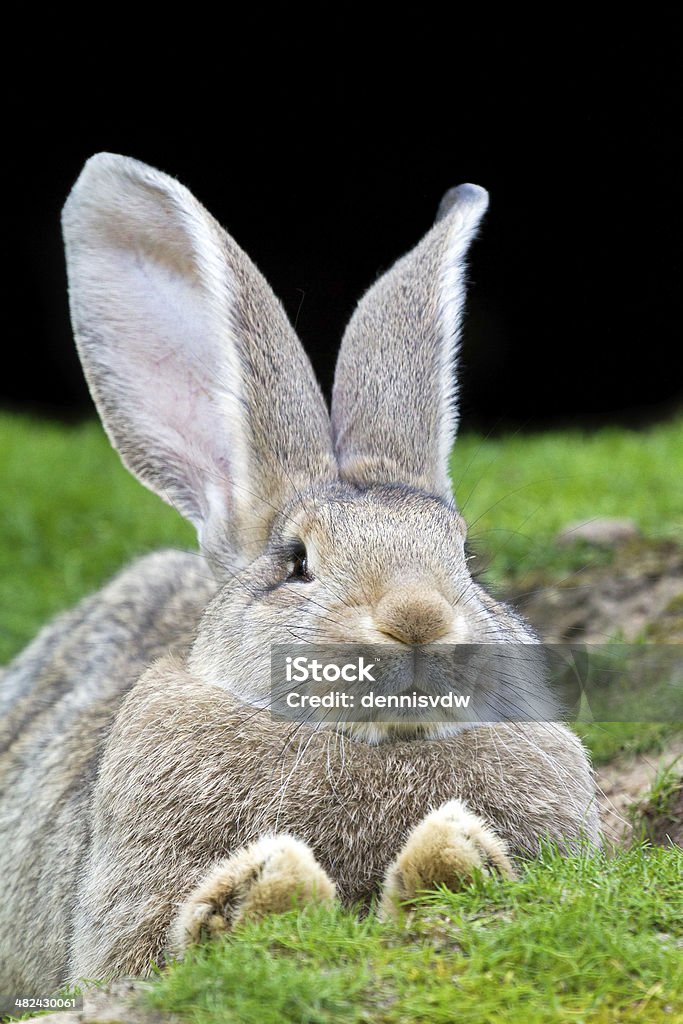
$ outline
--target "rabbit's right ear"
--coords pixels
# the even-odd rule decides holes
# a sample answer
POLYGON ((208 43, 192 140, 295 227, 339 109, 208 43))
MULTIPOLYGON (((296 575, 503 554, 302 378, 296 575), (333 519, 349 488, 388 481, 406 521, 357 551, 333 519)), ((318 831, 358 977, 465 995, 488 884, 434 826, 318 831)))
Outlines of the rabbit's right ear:
POLYGON ((102 152, 87 162, 65 205, 62 219, 67 258, 71 314, 80 357, 104 426, 126 465, 146 484, 196 525, 204 549, 220 548, 227 540, 236 551, 253 558, 262 547, 274 515, 290 497, 316 480, 336 477, 328 414, 309 362, 279 302, 251 261, 188 191, 174 179, 138 161, 102 152))
POLYGON ((465 292, 465 256, 489 201, 487 192, 477 185, 463 184, 447 192, 439 208, 436 224, 420 243, 379 279, 360 301, 343 338, 336 370, 332 406, 332 423, 341 477, 363 484, 402 483, 435 493, 448 500, 452 498, 448 463, 457 425, 456 361, 465 292))

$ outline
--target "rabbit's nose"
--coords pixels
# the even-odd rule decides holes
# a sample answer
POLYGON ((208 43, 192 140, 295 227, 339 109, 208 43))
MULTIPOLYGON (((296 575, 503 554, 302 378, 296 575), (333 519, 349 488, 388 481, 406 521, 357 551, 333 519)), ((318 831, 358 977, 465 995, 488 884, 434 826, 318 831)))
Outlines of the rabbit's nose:
POLYGON ((454 614, 452 607, 438 592, 426 588, 404 586, 385 595, 375 607, 373 617, 376 628, 385 634, 404 643, 423 644, 437 640, 449 633, 453 626, 454 614))

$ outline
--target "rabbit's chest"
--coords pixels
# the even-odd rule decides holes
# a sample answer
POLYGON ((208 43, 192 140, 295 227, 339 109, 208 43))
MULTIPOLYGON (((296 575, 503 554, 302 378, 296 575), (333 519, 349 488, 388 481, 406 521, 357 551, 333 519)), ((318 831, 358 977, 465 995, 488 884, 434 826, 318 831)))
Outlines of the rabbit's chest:
POLYGON ((332 756, 329 750, 293 766, 283 775, 275 775, 270 793, 262 793, 263 800, 250 801, 253 813, 246 834, 239 837, 242 841, 256 838, 265 831, 286 831, 304 840, 312 847, 320 862, 336 882, 342 899, 351 902, 368 899, 379 889, 387 867, 402 846, 410 830, 432 809, 462 793, 462 779, 456 765, 441 758, 416 754, 414 758, 382 747, 344 751, 344 756, 332 756))

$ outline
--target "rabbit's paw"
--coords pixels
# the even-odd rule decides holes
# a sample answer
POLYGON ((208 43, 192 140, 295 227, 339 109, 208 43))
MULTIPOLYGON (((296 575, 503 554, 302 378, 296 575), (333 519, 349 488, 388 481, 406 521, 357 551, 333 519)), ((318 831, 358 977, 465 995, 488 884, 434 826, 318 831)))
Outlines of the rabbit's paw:
POLYGON ((515 879, 516 873, 508 856, 505 844, 479 816, 469 810, 462 801, 453 799, 427 815, 412 831, 400 852, 386 872, 379 910, 380 917, 388 918, 398 914, 402 902, 411 900, 420 892, 443 884, 456 891, 472 874, 474 869, 486 870, 493 869, 506 878, 515 879))
POLYGON ((316 860, 312 851, 305 843, 285 834, 262 837, 214 865, 181 906, 169 931, 169 952, 178 958, 190 944, 218 937, 246 918, 255 919, 273 913, 283 912, 310 902, 328 902, 334 900, 336 893, 335 885, 316 860))

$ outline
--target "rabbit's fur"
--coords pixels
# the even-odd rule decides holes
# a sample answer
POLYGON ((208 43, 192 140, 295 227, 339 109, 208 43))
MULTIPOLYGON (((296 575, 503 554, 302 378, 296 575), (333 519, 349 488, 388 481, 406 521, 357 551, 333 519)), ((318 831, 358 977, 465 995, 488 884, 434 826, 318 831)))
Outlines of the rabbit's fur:
POLYGON ((252 263, 181 184, 151 168, 120 156, 101 154, 89 160, 64 209, 64 223, 73 325, 84 369, 107 432, 129 469, 197 526, 203 554, 164 552, 141 558, 77 608, 53 621, 5 672, 1 682, 0 991, 52 986, 78 978, 148 971, 150 964, 242 919, 310 899, 367 900, 382 889, 380 912, 395 913, 398 902, 441 880, 454 885, 479 865, 513 877, 513 859, 533 855, 546 835, 568 848, 598 840, 593 781, 585 751, 571 731, 555 723, 503 723, 402 737, 379 725, 326 729, 277 721, 268 711, 271 643, 396 640, 408 643, 536 640, 526 623, 470 580, 463 546, 465 527, 451 496, 447 462, 456 427, 454 364, 464 292, 464 256, 487 202, 483 189, 463 185, 446 195, 434 229, 368 291, 354 315, 342 343, 330 417, 303 351, 279 304, 252 263))

